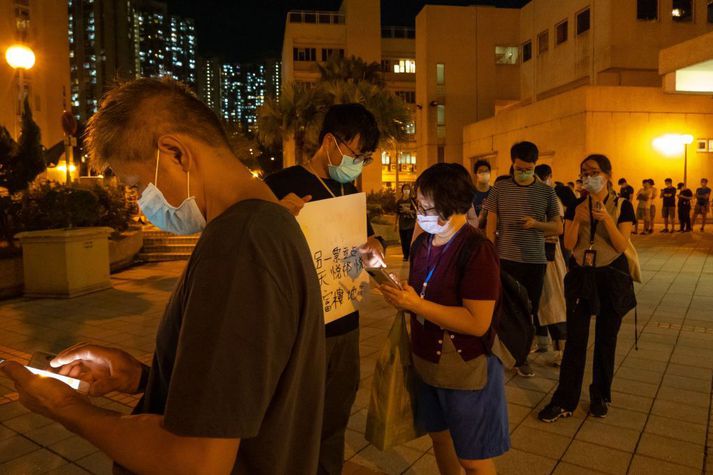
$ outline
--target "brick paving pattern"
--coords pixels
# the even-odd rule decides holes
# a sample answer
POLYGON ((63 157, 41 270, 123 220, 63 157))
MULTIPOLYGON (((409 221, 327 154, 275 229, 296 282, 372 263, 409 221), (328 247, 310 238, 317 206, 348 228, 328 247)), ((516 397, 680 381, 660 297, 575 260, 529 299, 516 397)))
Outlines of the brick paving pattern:
MULTIPOLYGON (((537 355, 533 366, 538 375, 530 380, 508 374, 506 385, 513 449, 496 461, 499 474, 576 474, 597 473, 664 474, 713 473, 712 394, 713 358, 713 235, 697 233, 682 235, 659 235, 636 238, 646 282, 636 287, 639 304, 639 351, 634 350, 633 316, 625 318, 620 334, 612 405, 606 420, 588 418, 586 399, 571 418, 552 424, 539 423, 535 413, 548 402, 557 381, 557 370, 548 365, 551 354, 537 355)), ((33 351, 55 352, 82 340, 123 348, 144 361, 150 361, 155 331, 168 296, 186 262, 141 265, 113 276, 113 289, 70 300, 38 300, 20 299, 0 302, 0 358, 27 362, 33 351)), ((111 461, 90 444, 47 419, 27 412, 19 403, 10 381, 0 376, 0 474, 48 473, 52 474, 111 473, 111 461)), ((374 292, 363 305, 361 335, 362 381, 347 432, 345 474, 438 474, 429 438, 425 437, 382 454, 363 438, 373 368, 395 312, 374 292)), ((97 404, 127 414, 136 401, 136 397, 114 394, 93 400, 97 404)), ((389 253, 388 264, 406 274, 399 255, 389 253)), ((591 377, 591 347, 585 380, 591 377)))

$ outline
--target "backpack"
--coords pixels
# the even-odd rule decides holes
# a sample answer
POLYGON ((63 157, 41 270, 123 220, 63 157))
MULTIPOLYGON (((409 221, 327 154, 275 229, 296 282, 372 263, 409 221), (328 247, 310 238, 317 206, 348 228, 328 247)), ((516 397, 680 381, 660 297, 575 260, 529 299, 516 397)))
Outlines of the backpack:
MULTIPOLYGON (((494 340, 492 332, 496 334, 505 347, 515 360, 515 367, 526 363, 531 347, 534 336, 534 328, 532 322, 532 308, 526 288, 506 272, 501 269, 500 276, 502 293, 500 305, 497 306, 490 329, 484 340, 490 342, 490 348, 494 340)), ((457 267, 462 277, 465 273, 465 269, 474 249, 486 237, 480 236, 469 240, 461 247, 457 260, 457 267)))

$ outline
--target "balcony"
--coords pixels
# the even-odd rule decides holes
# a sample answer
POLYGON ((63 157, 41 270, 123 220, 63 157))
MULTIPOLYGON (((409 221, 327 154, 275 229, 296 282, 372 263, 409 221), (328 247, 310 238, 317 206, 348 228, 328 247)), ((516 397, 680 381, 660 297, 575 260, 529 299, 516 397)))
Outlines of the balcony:
POLYGON ((397 26, 382 26, 381 37, 384 39, 415 39, 415 28, 411 27, 397 26))
POLYGON ((301 10, 297 11, 292 11, 288 12, 288 23, 315 24, 329 24, 340 25, 345 23, 345 15, 339 12, 325 11, 316 11, 301 10))

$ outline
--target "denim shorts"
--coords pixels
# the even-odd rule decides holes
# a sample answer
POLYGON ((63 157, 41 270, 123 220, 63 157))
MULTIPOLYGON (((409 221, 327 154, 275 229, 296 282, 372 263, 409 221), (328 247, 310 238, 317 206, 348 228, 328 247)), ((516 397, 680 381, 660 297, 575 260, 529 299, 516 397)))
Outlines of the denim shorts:
POLYGON ((429 432, 440 432, 448 430, 453 440, 457 456, 464 460, 480 460, 489 459, 503 454, 510 449, 510 443, 507 404, 504 387, 504 370, 497 357, 491 355, 488 359, 488 382, 482 390, 458 390, 439 388, 420 383, 416 401, 416 416, 417 424, 429 432))

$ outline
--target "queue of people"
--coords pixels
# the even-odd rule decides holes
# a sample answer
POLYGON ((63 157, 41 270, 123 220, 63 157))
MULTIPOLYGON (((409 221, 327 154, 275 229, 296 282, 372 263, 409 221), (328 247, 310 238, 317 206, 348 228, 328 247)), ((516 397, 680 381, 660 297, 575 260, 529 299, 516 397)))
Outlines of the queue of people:
MULTIPOLYGON (((183 85, 170 79, 137 79, 110 91, 89 123, 87 139, 92 159, 109 164, 122 180, 139 188, 141 210, 156 227, 178 234, 203 233, 168 303, 157 334, 151 367, 119 349, 81 343, 62 352, 50 363, 60 374, 88 381, 92 397, 115 391, 143 396, 130 417, 99 408, 58 380, 37 377, 16 363, 2 363, 1 370, 15 382, 22 404, 54 420, 96 445, 115 461, 117 471, 140 473, 339 474, 343 470, 345 433, 360 381, 359 311, 325 324, 320 283, 308 244, 295 218, 307 203, 358 193, 355 183, 380 142, 375 117, 360 104, 334 105, 326 112, 316 153, 305 163, 257 180, 239 163, 215 114, 183 85)), ((528 342, 534 351, 555 351, 552 364, 561 367, 558 387, 551 401, 539 414, 540 421, 551 422, 571 415, 580 401, 591 317, 595 315, 594 373, 590 387, 590 415, 605 418, 610 403, 617 335, 623 318, 637 305, 627 251, 638 220, 644 221, 644 233, 651 232, 657 193, 652 180, 646 180, 633 205, 634 189, 621 179, 619 194, 613 187, 614 166, 608 157, 593 154, 581 160, 579 180, 570 187, 554 180, 552 168, 540 163, 537 144, 522 141, 511 146, 511 172, 491 182, 491 164, 481 160, 474 165, 475 184, 467 170, 456 164, 436 164, 423 171, 413 186, 404 185, 397 206, 403 257, 410 263, 408 279, 398 286, 384 283, 378 287, 386 302, 409 315, 411 356, 418 378, 414 423, 430 435, 440 474, 496 474, 493 459, 510 449, 504 366, 511 360, 499 343, 504 294, 500 278, 503 273, 518 281, 530 303, 529 322, 538 337, 528 342)), ((680 184, 675 193, 669 178, 662 192, 665 226, 673 225, 674 199, 678 199, 678 215, 695 200, 693 220, 708 213, 711 192, 704 180, 695 195, 680 184)), ((368 238, 359 251, 365 267, 382 267, 385 245, 365 217, 368 238)), ((536 375, 526 359, 515 369, 522 378, 536 375)))
MULTIPOLYGON (((704 233, 707 217, 710 211, 711 193, 707 178, 701 178, 700 185, 694 193, 681 181, 674 187, 672 178, 665 178, 665 186, 661 191, 660 195, 662 202, 661 208, 664 227, 660 232, 665 233, 672 233, 676 231, 676 220, 679 225, 678 232, 690 232, 698 217, 701 216, 700 231, 704 233), (693 209, 693 217, 690 216, 693 209)), ((620 189, 618 196, 633 203, 634 196, 637 202, 635 219, 632 234, 638 234, 638 223, 643 221, 643 230, 641 234, 652 234, 654 230, 654 223, 656 219, 656 200, 658 193, 653 179, 646 179, 642 181, 642 186, 635 195, 633 187, 627 183, 626 179, 622 178, 618 181, 620 189)))

